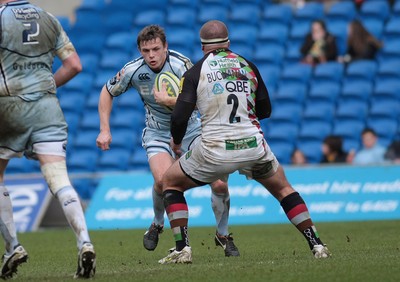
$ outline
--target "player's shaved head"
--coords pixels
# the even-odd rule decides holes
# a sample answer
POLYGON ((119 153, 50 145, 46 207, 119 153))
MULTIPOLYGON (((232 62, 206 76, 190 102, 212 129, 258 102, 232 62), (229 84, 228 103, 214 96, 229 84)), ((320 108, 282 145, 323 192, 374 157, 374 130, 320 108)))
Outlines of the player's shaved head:
POLYGON ((212 20, 207 22, 202 26, 202 27, 200 31, 200 37, 207 40, 219 38, 224 38, 228 37, 228 30, 226 26, 223 22, 216 20, 212 20))

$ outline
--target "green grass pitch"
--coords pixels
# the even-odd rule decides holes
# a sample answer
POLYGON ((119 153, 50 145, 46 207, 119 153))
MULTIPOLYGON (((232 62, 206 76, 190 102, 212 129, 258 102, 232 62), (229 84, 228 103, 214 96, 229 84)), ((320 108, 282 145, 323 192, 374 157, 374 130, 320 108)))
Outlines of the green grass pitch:
MULTIPOLYGON (((213 238, 215 231, 214 227, 189 228, 189 236, 193 252, 193 265, 159 265, 158 260, 166 255, 169 248, 175 246, 170 229, 166 229, 162 234, 157 249, 152 252, 146 251, 142 244, 142 237, 145 230, 122 230, 90 231, 91 237, 97 251, 97 275, 91 280, 98 281, 221 281, 292 281, 296 282, 327 281, 400 281, 400 221, 366 221, 364 222, 342 222, 316 223, 321 238, 328 246, 333 255, 330 259, 318 260, 314 259, 303 236, 290 224, 237 226, 231 226, 230 230, 241 253, 240 257, 225 257, 222 248, 216 247, 213 238)), ((77 251, 74 235, 70 229, 61 229, 19 234, 19 239, 29 254, 28 262, 21 266, 14 280, 23 281, 71 281, 77 265, 77 251)))

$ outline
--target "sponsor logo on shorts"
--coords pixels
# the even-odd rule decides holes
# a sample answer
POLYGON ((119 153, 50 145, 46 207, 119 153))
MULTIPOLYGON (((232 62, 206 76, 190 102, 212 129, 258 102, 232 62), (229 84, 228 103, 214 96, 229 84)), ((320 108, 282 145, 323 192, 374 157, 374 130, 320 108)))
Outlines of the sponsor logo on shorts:
POLYGON ((257 146, 257 142, 256 137, 252 136, 254 137, 242 138, 244 139, 230 140, 225 140, 225 145, 226 143, 225 149, 228 150, 241 150, 245 149, 256 148, 257 146))
POLYGON ((185 155, 185 158, 186 160, 190 158, 192 153, 192 150, 188 151, 185 155))

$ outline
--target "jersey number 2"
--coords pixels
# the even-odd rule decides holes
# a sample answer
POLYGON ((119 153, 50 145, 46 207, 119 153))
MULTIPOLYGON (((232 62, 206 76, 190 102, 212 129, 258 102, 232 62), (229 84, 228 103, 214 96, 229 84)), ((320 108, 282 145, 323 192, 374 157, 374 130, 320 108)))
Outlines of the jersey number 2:
POLYGON ((38 41, 34 38, 39 35, 39 29, 40 31, 39 24, 36 22, 26 22, 28 23, 24 23, 24 26, 28 29, 26 29, 22 32, 22 36, 23 44, 38 44, 38 41))
POLYGON ((231 114, 230 112, 229 122, 231 123, 235 123, 240 122, 240 117, 236 116, 237 110, 239 105, 239 101, 236 95, 232 94, 229 94, 227 98, 227 102, 229 106, 230 105, 233 104, 231 114))

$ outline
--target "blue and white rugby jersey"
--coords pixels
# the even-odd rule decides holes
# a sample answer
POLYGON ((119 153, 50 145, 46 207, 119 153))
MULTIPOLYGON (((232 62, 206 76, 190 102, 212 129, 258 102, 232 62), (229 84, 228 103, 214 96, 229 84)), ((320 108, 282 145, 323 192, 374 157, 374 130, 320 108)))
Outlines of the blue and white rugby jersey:
POLYGON ((0 66, 1 70, 0 77, 0 96, 20 96, 26 100, 34 100, 38 93, 56 93, 56 87, 52 71, 52 66, 55 54, 62 59, 67 58, 71 53, 76 52, 74 48, 58 20, 53 16, 40 8, 28 3, 28 1, 15 1, 0 6, 0 66))
MULTIPOLYGON (((112 78, 107 82, 106 86, 110 94, 115 97, 122 94, 132 87, 136 89, 140 95, 146 110, 146 126, 151 128, 160 129, 169 129, 170 125, 171 111, 156 103, 153 90, 155 79, 158 73, 168 71, 176 75, 180 79, 187 70, 193 66, 192 62, 186 57, 178 52, 172 50, 168 50, 166 61, 162 69, 156 73, 147 65, 143 57, 141 57, 129 62, 121 69, 117 75, 112 78)), ((189 123, 193 121, 197 118, 197 112, 194 112, 189 123)))

